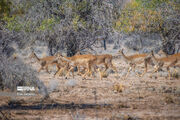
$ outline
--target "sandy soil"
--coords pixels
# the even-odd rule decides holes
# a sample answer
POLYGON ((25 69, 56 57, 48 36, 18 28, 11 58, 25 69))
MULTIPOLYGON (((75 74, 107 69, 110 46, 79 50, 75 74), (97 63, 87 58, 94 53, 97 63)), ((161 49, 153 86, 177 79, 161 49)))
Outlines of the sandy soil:
MULTIPOLYGON (((118 69, 118 76, 114 73, 110 71, 111 74, 106 78, 101 79, 100 81, 98 73, 95 78, 91 78, 83 79, 79 76, 76 75, 74 79, 70 77, 71 78, 66 79, 63 77, 53 78, 54 71, 50 75, 44 71, 39 72, 39 79, 43 81, 50 90, 50 99, 42 101, 42 95, 38 94, 35 96, 17 96, 16 98, 4 97, 0 97, 0 118, 8 119, 23 120, 27 119, 36 120, 103 120, 180 120, 180 78, 174 78, 170 80, 167 79, 167 71, 151 74, 153 69, 149 69, 148 73, 144 76, 140 78, 136 76, 132 71, 127 79, 123 79, 128 69, 128 66, 123 60, 117 59, 114 62, 118 69), (114 85, 121 86, 121 90, 116 92, 114 85)), ((39 65, 37 64, 33 64, 34 69, 38 69, 39 65)), ((139 67, 138 71, 142 71, 144 69, 139 67)))

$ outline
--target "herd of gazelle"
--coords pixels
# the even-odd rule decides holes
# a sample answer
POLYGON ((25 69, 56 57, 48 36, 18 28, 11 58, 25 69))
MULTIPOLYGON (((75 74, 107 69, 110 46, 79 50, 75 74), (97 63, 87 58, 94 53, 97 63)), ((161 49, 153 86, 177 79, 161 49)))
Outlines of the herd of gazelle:
MULTIPOLYGON (((48 67, 48 66, 55 65, 56 65, 57 69, 58 69, 54 75, 55 76, 61 75, 64 71, 67 71, 66 76, 66 77, 70 75, 71 71, 74 78, 74 69, 76 66, 78 70, 77 74, 83 76, 84 79, 87 75, 91 76, 93 75, 93 71, 97 73, 96 68, 100 74, 100 79, 102 79, 102 73, 104 73, 110 68, 114 70, 117 74, 117 68, 113 65, 112 61, 114 57, 112 55, 108 54, 100 55, 86 54, 80 55, 82 54, 77 54, 71 57, 67 57, 63 56, 59 53, 53 56, 49 56, 41 58, 38 58, 36 54, 33 51, 30 56, 30 58, 34 58, 39 62, 41 66, 39 70, 38 71, 39 73, 42 69, 46 69, 46 70, 49 74, 48 67), (104 65, 105 69, 106 70, 101 70, 98 66, 100 65, 104 65), (83 68, 83 70, 80 69, 83 68)), ((147 54, 136 54, 128 56, 127 57, 124 53, 122 49, 118 52, 123 58, 128 63, 129 67, 128 71, 125 77, 126 79, 128 76, 130 71, 132 70, 134 71, 137 64, 144 64, 145 69, 143 73, 141 74, 136 74, 137 76, 142 77, 147 71, 148 70, 147 65, 150 65, 154 67, 154 72, 156 72, 165 67, 168 71, 169 79, 171 78, 170 67, 180 67, 180 53, 177 53, 172 55, 168 55, 164 53, 166 55, 165 56, 158 58, 154 56, 153 50, 151 53, 147 54)), ((176 72, 175 69, 174 72, 176 72)))

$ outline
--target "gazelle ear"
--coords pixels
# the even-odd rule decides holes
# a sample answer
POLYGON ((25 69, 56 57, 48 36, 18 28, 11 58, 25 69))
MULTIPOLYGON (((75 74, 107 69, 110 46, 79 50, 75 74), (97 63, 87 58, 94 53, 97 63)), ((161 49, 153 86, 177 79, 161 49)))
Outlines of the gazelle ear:
POLYGON ((34 49, 31 47, 30 49, 31 53, 34 53, 34 49))
POLYGON ((123 52, 123 49, 122 49, 117 52, 121 53, 123 52))
POLYGON ((124 49, 122 48, 120 51, 121 55, 122 54, 124 49))
POLYGON ((55 56, 59 56, 60 54, 60 52, 57 52, 53 55, 55 56))
POLYGON ((17 54, 15 53, 13 53, 12 58, 13 56, 13 60, 15 60, 17 58, 17 54))
POLYGON ((35 54, 34 50, 31 50, 31 52, 30 56, 34 55, 35 54))
POLYGON ((152 49, 151 51, 151 55, 154 55, 154 53, 152 49))
POLYGON ((53 55, 56 56, 57 56, 57 52, 53 55))

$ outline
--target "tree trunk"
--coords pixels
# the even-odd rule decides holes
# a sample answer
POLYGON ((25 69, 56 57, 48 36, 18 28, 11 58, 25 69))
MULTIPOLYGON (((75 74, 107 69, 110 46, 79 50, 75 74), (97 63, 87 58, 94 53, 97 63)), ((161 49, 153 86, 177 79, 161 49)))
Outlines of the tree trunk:
POLYGON ((106 39, 104 39, 103 42, 104 50, 106 50, 106 39))

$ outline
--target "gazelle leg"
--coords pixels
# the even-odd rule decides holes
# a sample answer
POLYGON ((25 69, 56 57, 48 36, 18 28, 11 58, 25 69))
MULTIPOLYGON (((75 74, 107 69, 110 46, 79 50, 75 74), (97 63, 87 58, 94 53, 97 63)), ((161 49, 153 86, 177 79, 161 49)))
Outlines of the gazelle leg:
POLYGON ((85 79, 87 78, 85 78, 88 73, 88 71, 83 74, 85 75, 82 75, 82 78, 85 79))
POLYGON ((74 67, 70 67, 70 68, 67 72, 66 77, 65 75, 66 78, 70 76, 70 72, 74 69, 74 67))
POLYGON ((169 81, 171 78, 171 73, 169 69, 168 70, 168 75, 169 81))
POLYGON ((175 64, 179 61, 177 59, 175 60, 168 65, 167 68, 169 76, 169 80, 171 78, 170 67, 175 66, 175 64))
POLYGON ((136 65, 134 64, 131 65, 132 71, 137 75, 135 76, 140 77, 139 73, 136 73, 135 71, 136 65))
POLYGON ((145 73, 146 75, 147 71, 147 62, 148 62, 145 58, 144 63, 145 69, 143 73, 142 74, 138 74, 138 77, 143 77, 145 73))
POLYGON ((50 74, 50 72, 48 70, 48 65, 45 66, 46 72, 50 74))
POLYGON ((54 77, 58 75, 59 76, 62 72, 64 69, 65 68, 60 68, 54 75, 54 77))
POLYGON ((79 65, 77 75, 82 76, 87 72, 83 72, 86 71, 86 68, 83 68, 83 70, 80 69, 80 67, 79 65))
POLYGON ((74 70, 73 68, 72 75, 74 79, 74 70))
POLYGON ((90 74, 91 72, 91 70, 89 68, 86 73, 85 73, 83 77, 85 77, 85 76, 90 74))
POLYGON ((117 67, 116 69, 115 64, 114 66, 112 62, 111 66, 116 73, 117 73, 117 67))
POLYGON ((153 72, 151 74, 152 77, 153 73, 157 73, 160 67, 156 65, 155 66, 153 72))
POLYGON ((160 77, 159 74, 159 69, 162 68, 158 66, 155 70, 154 73, 156 73, 156 76, 157 78, 160 77))
MULTIPOLYGON (((70 72, 72 72, 73 79, 74 77, 74 68, 73 66, 71 70, 70 68, 70 72)), ((70 76, 70 73, 69 74, 70 76)))
POLYGON ((77 66, 78 71, 77 74, 81 76, 82 74, 80 72, 80 66, 77 66))
POLYGON ((147 73, 147 70, 143 70, 145 71, 141 74, 137 73, 136 72, 136 76, 141 77, 145 76, 143 75, 147 73))
POLYGON ((60 67, 56 62, 56 67, 59 71, 60 67))
POLYGON ((38 71, 38 73, 43 69, 42 65, 38 71))
POLYGON ((95 66, 92 66, 91 68, 91 72, 90 77, 95 77, 94 74, 95 70, 96 72, 95 66))
POLYGON ((175 69, 174 69, 173 76, 177 76, 175 75, 179 72, 175 69))
POLYGON ((153 73, 157 73, 162 67, 161 65, 155 65, 153 73))
POLYGON ((57 73, 61 68, 60 69, 59 65, 56 64, 57 71, 55 72, 54 77, 55 77, 57 73))
POLYGON ((108 64, 105 63, 104 66, 105 64, 105 70, 106 72, 108 68, 108 64))
POLYGON ((83 68, 80 72, 80 67, 78 67, 78 73, 76 73, 80 76, 81 76, 86 73, 85 70, 86 72, 86 68, 84 66, 83 68))
POLYGON ((126 79, 128 77, 129 73, 132 69, 132 67, 130 66, 126 75, 124 79, 126 79))
POLYGON ((133 65, 132 70, 136 75, 138 77, 142 77, 145 73, 145 71, 141 74, 135 72, 135 65, 134 67, 133 65))
POLYGON ((57 77, 58 76, 62 75, 62 71, 65 69, 61 68, 57 73, 57 77))
POLYGON ((92 77, 92 71, 90 71, 88 75, 90 77, 92 77))
POLYGON ((116 69, 115 64, 114 66, 112 62, 112 65, 111 65, 116 74, 117 78, 119 76, 118 74, 117 67, 116 69))
POLYGON ((87 72, 84 72, 86 73, 82 76, 83 78, 84 80, 86 76, 87 75, 91 72, 89 64, 88 67, 87 72))
POLYGON ((58 67, 58 70, 55 72, 54 77, 55 77, 58 72, 59 72, 61 68, 58 67))
POLYGON ((98 70, 100 76, 100 80, 102 80, 102 70, 101 72, 100 68, 96 69, 98 70))
POLYGON ((82 76, 84 74, 86 73, 83 71, 86 71, 86 67, 85 69, 84 67, 82 71, 80 71, 80 67, 78 67, 78 71, 79 71, 77 74, 77 75, 82 76))

